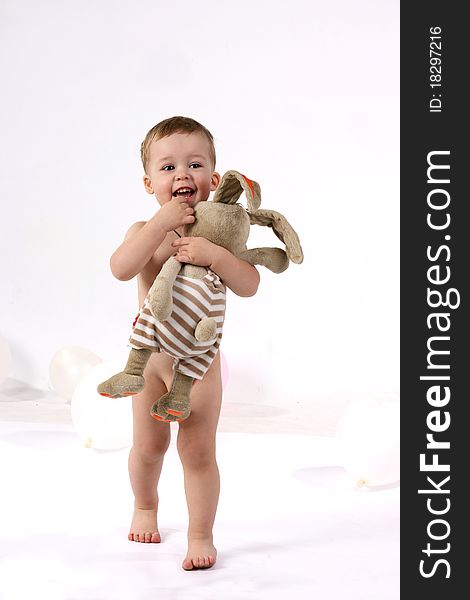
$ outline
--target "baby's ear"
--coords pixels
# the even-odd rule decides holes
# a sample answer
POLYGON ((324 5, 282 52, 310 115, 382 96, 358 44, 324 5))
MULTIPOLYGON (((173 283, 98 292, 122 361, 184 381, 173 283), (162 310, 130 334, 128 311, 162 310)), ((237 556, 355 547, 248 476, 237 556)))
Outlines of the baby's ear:
POLYGON ((147 193, 152 194, 154 193, 154 189, 150 178, 146 173, 143 177, 143 181, 145 189, 146 189, 147 193))
POLYGON ((218 172, 214 172, 212 175, 211 180, 211 185, 210 190, 212 191, 216 190, 220 183, 221 179, 221 177, 219 173, 218 172))

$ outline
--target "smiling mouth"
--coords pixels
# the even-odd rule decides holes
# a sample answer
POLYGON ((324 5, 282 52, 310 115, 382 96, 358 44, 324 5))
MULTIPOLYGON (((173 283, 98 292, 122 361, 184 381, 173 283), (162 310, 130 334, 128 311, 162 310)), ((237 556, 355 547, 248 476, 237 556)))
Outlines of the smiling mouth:
POLYGON ((173 197, 183 197, 188 198, 192 197, 192 194, 193 196, 195 192, 196 191, 189 188, 181 188, 172 193, 173 197))

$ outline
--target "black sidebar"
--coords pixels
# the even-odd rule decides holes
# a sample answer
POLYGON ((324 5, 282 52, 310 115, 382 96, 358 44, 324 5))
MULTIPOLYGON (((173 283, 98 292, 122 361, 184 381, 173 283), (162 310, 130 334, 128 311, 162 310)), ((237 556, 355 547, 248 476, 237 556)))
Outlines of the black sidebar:
POLYGON ((470 355, 469 351, 470 197, 467 180, 470 176, 469 64, 470 23, 464 16, 464 3, 431 1, 401 2, 401 400, 401 595, 403 599, 459 599, 469 595, 467 584, 470 580, 470 553, 467 547, 470 517, 470 355))

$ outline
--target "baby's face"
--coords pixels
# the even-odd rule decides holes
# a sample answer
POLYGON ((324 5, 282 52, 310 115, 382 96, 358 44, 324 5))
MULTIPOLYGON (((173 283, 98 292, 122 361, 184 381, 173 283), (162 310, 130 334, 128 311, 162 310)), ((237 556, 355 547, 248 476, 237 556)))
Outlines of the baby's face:
POLYGON ((188 133, 176 133, 152 142, 149 154, 149 162, 147 166, 147 173, 144 177, 144 184, 148 193, 154 194, 161 206, 177 196, 184 196, 190 206, 195 206, 198 202, 207 200, 211 191, 215 190, 220 180, 220 175, 213 171, 212 163, 209 152, 209 142, 203 133, 198 132, 188 133))

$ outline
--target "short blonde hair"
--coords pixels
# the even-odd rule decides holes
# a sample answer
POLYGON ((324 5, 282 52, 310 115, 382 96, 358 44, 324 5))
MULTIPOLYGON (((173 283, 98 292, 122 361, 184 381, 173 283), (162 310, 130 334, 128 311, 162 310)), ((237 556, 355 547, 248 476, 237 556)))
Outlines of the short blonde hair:
POLYGON ((150 129, 146 135, 144 140, 141 145, 141 160, 146 173, 150 152, 150 146, 152 142, 171 135, 175 133, 187 133, 200 132, 205 135, 209 142, 209 154, 213 164, 213 168, 215 168, 216 160, 216 155, 213 136, 208 129, 198 122, 191 118, 180 116, 174 116, 160 122, 150 129))

